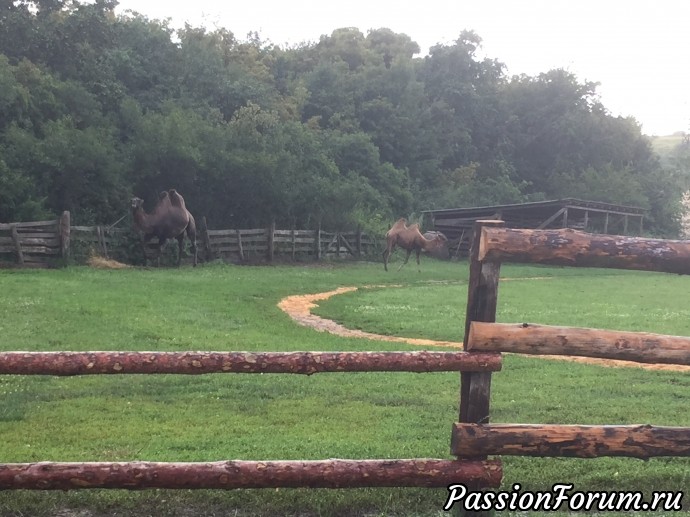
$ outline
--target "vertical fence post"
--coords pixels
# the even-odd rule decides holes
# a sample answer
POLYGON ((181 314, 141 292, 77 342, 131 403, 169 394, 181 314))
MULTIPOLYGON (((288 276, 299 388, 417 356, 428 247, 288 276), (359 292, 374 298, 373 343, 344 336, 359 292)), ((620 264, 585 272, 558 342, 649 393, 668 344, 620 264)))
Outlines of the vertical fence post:
POLYGON ((293 226, 291 231, 292 251, 292 259, 293 263, 295 261, 296 253, 296 231, 294 225, 293 226))
POLYGON ((243 262, 245 261, 245 258, 243 246, 241 234, 241 230, 237 229, 236 231, 238 248, 240 260, 243 262))
POLYGON ((61 216, 58 223, 58 230, 59 234, 61 255, 63 259, 69 259, 70 233, 70 211, 64 211, 61 216))
MULTIPOLYGON (((499 227, 504 226, 504 221, 475 221, 473 238, 470 253, 470 269, 466 318, 463 346, 467 349, 470 325, 472 321, 489 322, 495 322, 500 268, 500 262, 479 262, 478 257, 482 227, 499 227)), ((491 374, 482 372, 462 372, 461 380, 460 421, 468 423, 487 423, 489 419, 489 406, 491 374)))
POLYGON ((102 254, 104 258, 108 259, 108 254, 107 247, 105 239, 104 230, 101 226, 97 226, 96 229, 97 235, 98 245, 102 254))
POLYGON ((317 261, 321 261, 321 226, 320 221, 317 229, 316 232, 316 240, 315 238, 316 246, 316 257, 317 261))
POLYGON ((267 257, 269 262, 273 262, 274 256, 274 241, 275 225, 275 221, 272 221, 267 231, 267 257))
POLYGON ((356 232, 356 258, 360 258, 362 254, 362 233, 361 226, 358 225, 356 232))
MULTIPOLYGON (((467 350, 470 325, 472 321, 489 322, 495 322, 500 268, 500 262, 482 262, 478 260, 479 247, 482 227, 504 227, 504 222, 500 220, 480 220, 475 222, 470 251, 470 269, 468 287, 468 295, 463 348, 467 350)), ((460 422, 469 423, 489 423, 491 372, 461 372, 460 422)), ((493 513, 481 511, 467 511, 459 508, 457 514, 463 517, 488 517, 493 513)), ((477 490, 481 487, 468 485, 468 489, 477 490)))
POLYGON ((20 240, 16 226, 12 225, 10 230, 13 243, 15 247, 17 259, 17 263, 20 265, 24 265, 24 258, 20 240))
POLYGON ((208 261, 212 259, 212 253, 210 241, 210 237, 208 232, 208 228, 206 216, 203 216, 201 222, 202 220, 202 226, 201 233, 202 243, 204 251, 205 261, 208 261))

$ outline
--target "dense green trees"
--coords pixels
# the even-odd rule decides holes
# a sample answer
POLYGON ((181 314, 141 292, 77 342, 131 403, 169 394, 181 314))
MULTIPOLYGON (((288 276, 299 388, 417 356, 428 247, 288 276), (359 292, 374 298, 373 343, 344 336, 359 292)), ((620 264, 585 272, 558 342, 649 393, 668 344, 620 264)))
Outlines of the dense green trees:
POLYGON ((182 192, 195 215, 205 215, 213 226, 263 225, 273 220, 281 225, 343 227, 359 224, 382 228, 394 219, 423 209, 576 197, 642 206, 651 209, 651 231, 670 234, 677 230, 679 201, 686 170, 661 164, 635 120, 612 117, 598 99, 594 83, 582 83, 565 70, 550 70, 536 77, 507 77, 500 61, 477 58, 480 36, 464 31, 452 45, 435 45, 424 58, 410 37, 382 28, 365 34, 354 28, 339 29, 315 42, 284 48, 264 43, 256 36, 240 42, 227 28, 212 31, 192 26, 174 32, 165 22, 138 15, 116 16, 116 0, 97 0, 89 4, 66 0, 0 0, 0 221, 36 218, 69 209, 78 223, 113 222, 127 212, 129 197, 135 194, 152 202, 159 190, 174 187, 182 192))

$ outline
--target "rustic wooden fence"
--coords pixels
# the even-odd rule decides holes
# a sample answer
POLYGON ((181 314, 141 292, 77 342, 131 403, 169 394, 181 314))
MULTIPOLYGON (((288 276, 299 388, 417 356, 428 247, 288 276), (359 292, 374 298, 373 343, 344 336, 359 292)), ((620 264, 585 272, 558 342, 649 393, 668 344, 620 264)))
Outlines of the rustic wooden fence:
MULTIPOLYGON (((196 462, 52 462, 0 464, 0 489, 17 489, 58 490, 93 488, 183 488, 187 489, 216 488, 222 489, 245 488, 307 487, 314 488, 377 487, 445 487, 452 483, 462 482, 481 487, 498 487, 502 477, 500 460, 428 459, 414 459, 356 460, 332 459, 308 461, 234 461, 196 462)), ((288 352, 281 353, 211 352, 0 352, 0 374, 35 375, 148 374, 292 373, 309 375, 322 372, 400 371, 405 372, 425 372, 448 371, 479 372, 499 370, 501 366, 500 354, 491 353, 443 352, 288 352)))
MULTIPOLYGON (((199 225, 197 243, 201 259, 206 261, 219 260, 234 262, 246 262, 284 260, 316 260, 338 258, 357 258, 378 255, 383 248, 382 240, 370 237, 359 230, 347 232, 329 232, 321 230, 277 229, 274 224, 267 228, 249 229, 230 229, 212 230, 207 228, 206 219, 202 218, 199 225)), ((69 226, 70 212, 65 212, 58 220, 0 224, 0 259, 20 265, 35 266, 46 266, 58 264, 58 259, 72 258, 77 263, 93 252, 106 258, 115 258, 122 261, 128 261, 134 247, 135 237, 132 228, 121 228, 103 225, 91 226, 69 226)))
POLYGON ((331 258, 357 258, 379 254, 383 248, 382 241, 371 237, 358 230, 349 232, 329 232, 321 230, 277 229, 274 224, 266 228, 208 230, 204 217, 201 222, 200 243, 203 257, 208 260, 221 259, 230 261, 263 260, 272 261, 276 258, 295 260, 331 258))
POLYGON ((0 489, 154 488, 219 488, 411 486, 441 487, 460 482, 473 489, 498 487, 503 479, 500 459, 487 460, 488 455, 517 455, 591 458, 605 456, 625 456, 643 458, 655 456, 690 456, 690 428, 643 425, 581 425, 489 424, 491 373, 501 369, 501 351, 541 354, 561 354, 690 365, 690 338, 649 334, 535 325, 495 323, 501 261, 620 268, 690 274, 690 242, 594 235, 572 230, 518 230, 502 228, 502 221, 479 221, 476 226, 472 248, 463 352, 341 352, 236 353, 198 352, 8 352, 0 354, 0 374, 47 375, 125 374, 297 373, 368 371, 461 371, 460 414, 451 434, 451 452, 457 459, 341 460, 293 461, 222 461, 201 463, 121 462, 60 463, 54 462, 0 464, 0 489))
POLYGON ((69 253, 70 239, 70 213, 66 211, 57 220, 8 223, 0 223, 0 257, 8 257, 21 266, 45 266, 56 262, 56 259, 66 259, 69 253))
MULTIPOLYGON (((690 338, 643 333, 564 327, 551 327, 526 323, 495 324, 500 268, 502 261, 655 271, 690 275, 690 242, 589 234, 573 230, 524 230, 504 228, 502 221, 478 221, 475 227, 471 258, 464 346, 469 353, 514 352, 529 354, 574 355, 649 363, 666 363, 690 365, 690 338)), ((491 372, 462 372, 460 417, 452 432, 452 453, 461 458, 480 458, 490 455, 511 455, 590 458, 608 456, 647 458, 654 456, 690 456, 690 428, 643 425, 561 425, 491 424, 489 403, 491 372)))

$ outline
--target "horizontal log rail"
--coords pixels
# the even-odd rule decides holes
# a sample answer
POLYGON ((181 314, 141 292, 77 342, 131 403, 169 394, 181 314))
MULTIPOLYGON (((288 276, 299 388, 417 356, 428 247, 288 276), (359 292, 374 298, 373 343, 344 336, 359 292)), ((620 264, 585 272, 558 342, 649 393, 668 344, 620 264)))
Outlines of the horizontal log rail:
POLYGON ((654 271, 682 274, 690 274, 690 241, 669 240, 607 235, 592 234, 570 229, 550 230, 535 230, 483 227, 479 251, 479 261, 519 262, 573 266, 611 268, 654 271))
POLYGON ((498 371, 501 367, 501 355, 494 353, 441 352, 419 351, 415 352, 8 352, 0 353, 0 374, 69 376, 95 374, 197 374, 220 373, 288 373, 309 375, 324 372, 383 372, 498 371))
POLYGON ((670 336, 650 333, 539 325, 524 323, 516 324, 471 322, 467 349, 476 352, 510 352, 541 355, 570 355, 631 361, 642 363, 656 363, 690 365, 690 337, 670 336))
POLYGON ((522 456, 591 458, 607 456, 621 456, 645 459, 650 457, 671 456, 690 456, 690 428, 676 427, 656 427, 648 425, 549 425, 523 424, 479 424, 455 423, 450 444, 452 454, 461 457, 469 457, 491 455, 517 455, 522 456))
POLYGON ((500 460, 478 461, 424 459, 380 460, 349 460, 331 459, 312 461, 227 461, 199 463, 130 462, 122 463, 97 462, 85 463, 60 463, 46 462, 22 464, 0 464, 0 489, 23 489, 56 490, 95 488, 115 488, 138 489, 153 488, 186 489, 287 488, 301 487, 318 488, 389 487, 444 487, 453 483, 465 483, 487 488, 500 486, 502 471, 500 460))

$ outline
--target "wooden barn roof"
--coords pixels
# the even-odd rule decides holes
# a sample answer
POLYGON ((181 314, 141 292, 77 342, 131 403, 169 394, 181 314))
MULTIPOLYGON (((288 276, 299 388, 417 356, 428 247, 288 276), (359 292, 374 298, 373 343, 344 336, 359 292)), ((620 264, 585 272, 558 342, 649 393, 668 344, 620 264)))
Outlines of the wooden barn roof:
POLYGON ((431 218, 430 225, 434 230, 442 232, 449 240, 456 256, 466 254, 475 221, 481 219, 502 219, 508 228, 528 228, 532 229, 555 228, 570 228, 601 233, 616 233, 627 236, 631 232, 642 233, 643 220, 648 210, 643 208, 570 198, 564 199, 525 203, 448 209, 428 210, 422 212, 423 218, 431 218), (633 229, 630 219, 637 221, 633 229))
POLYGON ((487 206, 430 210, 423 211, 422 213, 431 215, 434 220, 462 218, 479 218, 491 216, 499 212, 503 213, 508 212, 515 213, 519 212, 537 214, 555 209, 568 208, 598 212, 606 212, 619 215, 630 215, 641 216, 646 214, 647 210, 642 208, 594 201, 589 201, 572 198, 525 203, 487 206))

